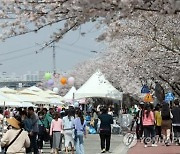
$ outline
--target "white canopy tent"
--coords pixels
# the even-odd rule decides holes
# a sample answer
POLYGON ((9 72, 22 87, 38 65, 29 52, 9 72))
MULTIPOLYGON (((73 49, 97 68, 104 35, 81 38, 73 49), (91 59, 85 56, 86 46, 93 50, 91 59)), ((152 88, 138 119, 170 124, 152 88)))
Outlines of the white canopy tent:
POLYGON ((75 87, 73 86, 67 93, 63 98, 64 101, 68 101, 73 100, 74 95, 76 91, 77 91, 75 87))
POLYGON ((9 100, 5 95, 4 93, 0 91, 0 102, 8 101, 9 100))
MULTIPOLYGON (((4 93, 0 91, 0 105, 2 108, 5 104, 5 106, 14 107, 20 107, 20 103, 21 104, 18 100, 13 98, 9 98, 7 95, 9 94, 5 93, 4 93)), ((10 95, 13 95, 11 92, 10 95)))
POLYGON ((122 100, 122 92, 120 92, 115 88, 111 85, 109 81, 105 79, 104 75, 99 71, 98 71, 90 77, 87 82, 78 89, 75 94, 75 99, 88 98, 96 97, 107 98, 119 100, 122 100))
POLYGON ((58 99, 54 98, 53 98, 51 99, 50 100, 50 104, 53 105, 61 106, 65 104, 58 99))
POLYGON ((37 107, 35 105, 30 102, 22 102, 21 105, 21 107, 37 107))
POLYGON ((47 92, 49 94, 53 95, 57 95, 57 93, 48 89, 49 90, 45 90, 45 92, 47 92))
POLYGON ((29 97, 35 96, 33 95, 46 99, 46 100, 51 99, 59 99, 59 101, 62 101, 62 97, 58 95, 53 93, 53 90, 50 94, 50 90, 48 91, 44 91, 37 87, 35 88, 36 87, 32 88, 31 87, 26 89, 25 89, 19 92, 22 94, 29 95, 31 96, 29 97))
POLYGON ((11 89, 7 87, 2 87, 4 88, 0 88, 0 91, 4 93, 17 93, 17 91, 13 89, 11 89))
POLYGON ((34 86, 31 87, 27 88, 28 90, 37 92, 42 91, 44 91, 38 87, 34 86))
POLYGON ((4 94, 10 101, 14 101, 22 103, 25 102, 23 103, 28 102, 30 102, 36 104, 45 104, 49 102, 49 100, 42 97, 40 97, 36 95, 27 94, 23 94, 19 93, 21 94, 4 94))
POLYGON ((4 102, 0 102, 0 107, 3 107, 4 105, 7 107, 22 107, 22 106, 20 102, 17 102, 13 101, 15 102, 9 101, 5 101, 5 104, 4 103, 4 102))

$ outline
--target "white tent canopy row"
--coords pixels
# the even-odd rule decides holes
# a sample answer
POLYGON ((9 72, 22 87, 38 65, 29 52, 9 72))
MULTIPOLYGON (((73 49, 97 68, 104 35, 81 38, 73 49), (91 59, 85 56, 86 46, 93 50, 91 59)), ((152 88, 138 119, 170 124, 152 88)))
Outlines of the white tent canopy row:
POLYGON ((37 87, 36 89, 34 85, 33 87, 28 88, 21 91, 18 93, 31 95, 35 95, 45 98, 56 98, 62 100, 62 97, 56 94, 52 91, 49 90, 45 91, 44 91, 37 87), (35 89, 37 90, 32 90, 35 89))
POLYGON ((122 97, 123 93, 118 91, 117 89, 113 87, 111 83, 107 80, 105 78, 103 74, 99 71, 98 71, 90 77, 75 93, 75 99, 90 98, 96 97, 107 98, 119 100, 122 100, 122 97))
POLYGON ((6 103, 7 101, 6 106, 10 105, 13 106, 21 106, 25 105, 23 103, 27 102, 35 104, 50 104, 60 105, 64 104, 60 101, 62 101, 62 97, 58 95, 54 95, 56 94, 52 91, 48 90, 49 91, 44 91, 37 87, 33 86, 33 87, 28 88, 18 92, 18 91, 8 88, 9 87, 0 88, 0 106, 2 105, 5 100, 6 103), (11 102, 16 102, 14 103, 9 103, 11 102), (19 104, 17 103, 21 103, 21 105, 19 104), (15 104, 17 105, 14 105, 15 104))
POLYGON ((3 107, 5 105, 7 107, 28 107, 32 106, 33 107, 37 107, 35 105, 30 102, 17 102, 7 101, 3 101, 5 102, 0 101, 0 107, 3 107))

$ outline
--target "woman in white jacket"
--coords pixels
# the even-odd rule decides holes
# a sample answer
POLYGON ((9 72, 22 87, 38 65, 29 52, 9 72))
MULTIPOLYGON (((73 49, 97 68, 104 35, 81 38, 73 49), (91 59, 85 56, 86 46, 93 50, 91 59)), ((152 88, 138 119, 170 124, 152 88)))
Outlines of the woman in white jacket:
POLYGON ((28 136, 28 132, 24 131, 22 128, 21 118, 19 117, 13 118, 15 117, 10 117, 12 118, 8 118, 7 121, 12 127, 12 129, 9 129, 3 136, 1 140, 1 147, 6 147, 16 138, 16 139, 12 144, 8 147, 6 153, 9 154, 24 154, 26 151, 26 147, 27 149, 30 145, 30 140, 28 136), (17 139, 16 136, 18 135, 17 139))

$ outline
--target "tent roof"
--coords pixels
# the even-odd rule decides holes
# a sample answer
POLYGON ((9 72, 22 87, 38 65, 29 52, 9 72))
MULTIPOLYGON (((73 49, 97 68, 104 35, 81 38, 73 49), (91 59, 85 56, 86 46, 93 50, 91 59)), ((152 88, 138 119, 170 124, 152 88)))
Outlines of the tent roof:
POLYGON ((57 95, 57 93, 55 93, 55 92, 48 89, 49 90, 45 90, 45 92, 47 92, 49 94, 53 95, 57 95))
POLYGON ((4 88, 0 88, 0 91, 4 93, 17 93, 17 91, 9 88, 7 87, 2 87, 4 88))
POLYGON ((76 91, 75 95, 75 99, 87 98, 93 97, 112 98, 110 99, 122 100, 122 92, 120 92, 115 88, 111 85, 109 81, 105 79, 104 75, 99 71, 98 71, 90 77, 87 82, 86 82, 76 91))
POLYGON ((2 92, 0 90, 0 102, 8 101, 9 100, 7 96, 2 92))
MULTIPOLYGON (((5 104, 5 106, 12 107, 21 107, 21 103, 19 102, 6 101, 5 104)), ((0 102, 0 107, 4 106, 4 103, 2 102, 0 102)))
POLYGON ((35 86, 33 86, 26 89, 37 92, 38 91, 43 91, 43 90, 35 86))
POLYGON ((50 100, 50 104, 53 105, 64 105, 63 101, 62 103, 59 99, 53 98, 51 99, 50 100))
POLYGON ((18 92, 22 94, 37 95, 37 92, 31 90, 27 88, 28 89, 25 89, 21 91, 18 92))
POLYGON ((32 102, 36 104, 49 104, 50 103, 48 99, 35 95, 22 94, 21 96, 20 94, 20 96, 24 102, 32 102))
POLYGON ((75 87, 73 86, 67 93, 63 98, 65 100, 72 100, 73 98, 73 94, 77 91, 75 87))
POLYGON ((35 105, 30 102, 22 102, 21 105, 21 107, 37 107, 35 105))

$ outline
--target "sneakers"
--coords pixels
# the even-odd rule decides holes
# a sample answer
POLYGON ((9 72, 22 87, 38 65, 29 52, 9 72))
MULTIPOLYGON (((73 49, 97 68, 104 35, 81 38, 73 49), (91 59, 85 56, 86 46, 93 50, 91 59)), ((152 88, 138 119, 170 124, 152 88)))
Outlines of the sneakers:
POLYGON ((105 153, 107 151, 104 149, 100 151, 102 152, 100 153, 105 153))
POLYGON ((43 153, 43 149, 39 149, 39 153, 42 154, 43 153))
POLYGON ((147 148, 147 145, 144 145, 145 148, 147 148))
POLYGON ((152 144, 152 147, 157 147, 159 145, 155 144, 152 144))

